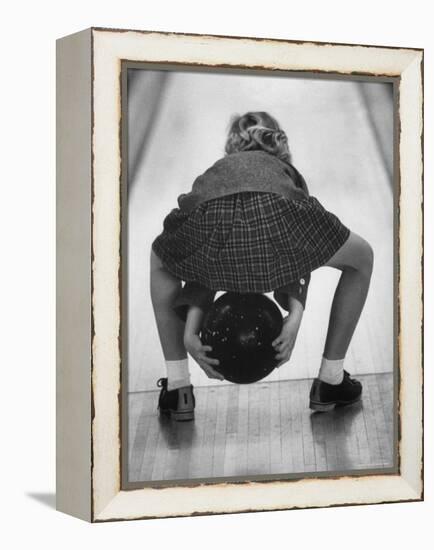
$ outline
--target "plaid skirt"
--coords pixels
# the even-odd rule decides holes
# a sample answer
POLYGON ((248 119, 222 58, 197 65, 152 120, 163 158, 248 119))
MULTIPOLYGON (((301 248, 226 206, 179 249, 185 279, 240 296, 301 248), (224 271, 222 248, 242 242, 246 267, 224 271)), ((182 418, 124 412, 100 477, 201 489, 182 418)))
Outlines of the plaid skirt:
POLYGON ((163 231, 154 241, 152 247, 168 271, 183 281, 196 282, 210 289, 246 293, 261 293, 270 292, 290 284, 326 263, 346 241, 350 232, 335 215, 325 210, 315 197, 298 200, 291 200, 277 194, 254 192, 244 192, 218 198, 202 203, 190 213, 186 213, 177 208, 172 210, 164 220, 163 231))

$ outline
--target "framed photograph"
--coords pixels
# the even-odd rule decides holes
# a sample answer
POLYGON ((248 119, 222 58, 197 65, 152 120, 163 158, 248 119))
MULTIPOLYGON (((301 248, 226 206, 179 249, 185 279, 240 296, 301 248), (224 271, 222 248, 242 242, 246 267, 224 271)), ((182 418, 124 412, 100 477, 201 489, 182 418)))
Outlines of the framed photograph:
POLYGON ((422 345, 423 303, 423 49, 370 46, 92 28, 58 40, 57 52, 57 509, 92 522, 421 500, 423 496, 423 368, 422 345))

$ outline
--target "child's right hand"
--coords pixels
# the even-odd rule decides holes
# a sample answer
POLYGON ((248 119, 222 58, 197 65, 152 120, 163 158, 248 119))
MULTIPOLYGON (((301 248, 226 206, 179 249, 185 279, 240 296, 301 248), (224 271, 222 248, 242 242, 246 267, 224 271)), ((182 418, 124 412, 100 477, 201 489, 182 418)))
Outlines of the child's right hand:
POLYGON ((279 361, 277 367, 279 367, 290 359, 296 340, 303 315, 303 307, 299 301, 291 297, 289 305, 289 315, 284 319, 281 334, 272 342, 272 346, 276 349, 276 359, 279 361))
POLYGON ((199 365, 208 377, 213 379, 224 380, 223 375, 216 371, 213 367, 219 365, 219 360, 207 356, 207 352, 213 351, 212 350, 211 346, 203 345, 198 335, 196 334, 186 334, 184 337, 184 344, 187 351, 199 365))

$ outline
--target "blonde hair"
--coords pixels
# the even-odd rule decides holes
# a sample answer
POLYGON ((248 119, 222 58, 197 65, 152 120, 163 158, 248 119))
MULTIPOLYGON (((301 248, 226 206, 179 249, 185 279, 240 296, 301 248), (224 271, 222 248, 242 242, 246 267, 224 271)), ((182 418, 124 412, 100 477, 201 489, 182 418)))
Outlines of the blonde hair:
POLYGON ((244 151, 261 150, 274 155, 283 161, 289 163, 291 162, 291 157, 288 146, 286 133, 279 127, 278 121, 266 112, 248 112, 242 116, 236 115, 231 119, 228 135, 225 146, 225 150, 226 154, 230 154, 244 151))

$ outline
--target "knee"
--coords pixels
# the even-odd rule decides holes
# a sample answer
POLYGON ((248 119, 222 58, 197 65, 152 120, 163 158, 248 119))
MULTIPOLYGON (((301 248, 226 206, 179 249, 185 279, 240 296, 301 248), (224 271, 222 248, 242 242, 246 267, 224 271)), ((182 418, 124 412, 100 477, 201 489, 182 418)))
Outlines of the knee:
POLYGON ((360 236, 352 232, 351 232, 348 239, 342 247, 338 251, 325 265, 339 269, 343 271, 350 271, 354 270, 366 277, 370 278, 373 269, 374 261, 374 253, 370 244, 360 236))
POLYGON ((366 244, 366 253, 365 251, 366 259, 366 264, 368 267, 371 272, 374 264, 374 252, 372 247, 367 241, 366 244))
POLYGON ((152 251, 150 261, 150 282, 151 298, 154 308, 161 309, 166 309, 171 307, 174 299, 182 288, 182 284, 181 281, 168 272, 164 266, 160 258, 152 251))
POLYGON ((150 261, 150 269, 151 275, 157 271, 162 269, 163 265, 161 259, 157 255, 151 248, 150 261))
POLYGON ((370 278, 373 270, 374 262, 374 252, 372 246, 366 241, 364 241, 360 251, 359 268, 360 272, 366 276, 366 277, 370 278))

